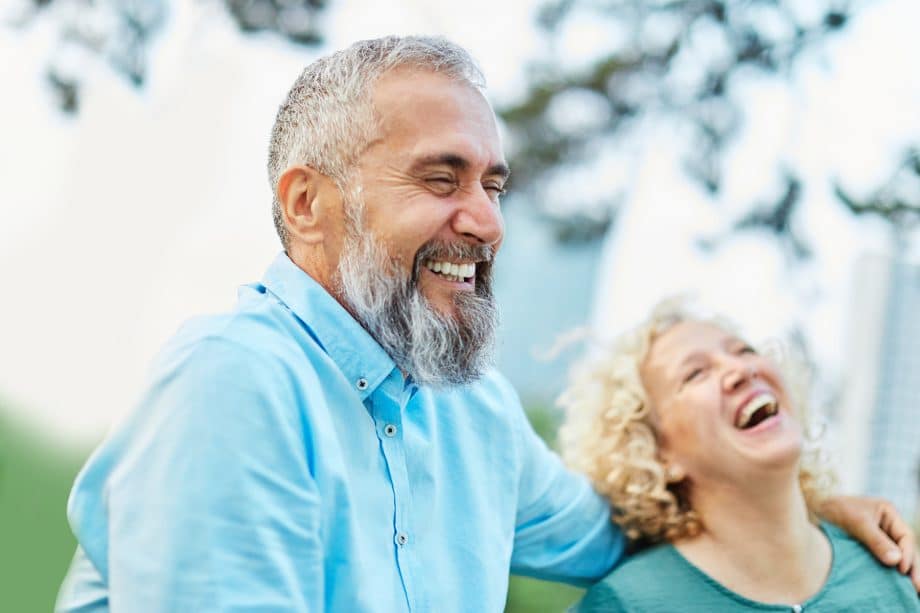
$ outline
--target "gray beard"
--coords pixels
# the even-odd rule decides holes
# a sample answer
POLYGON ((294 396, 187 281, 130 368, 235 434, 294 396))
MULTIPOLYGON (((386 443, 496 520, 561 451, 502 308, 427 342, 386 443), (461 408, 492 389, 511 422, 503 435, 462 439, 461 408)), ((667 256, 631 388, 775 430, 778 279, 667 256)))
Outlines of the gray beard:
POLYGON ((429 242, 420 249, 415 258, 410 278, 404 280, 396 262, 387 255, 384 248, 351 217, 337 276, 339 297, 352 314, 393 359, 397 367, 418 384, 438 388, 462 385, 477 381, 493 364, 495 330, 499 321, 492 291, 492 247, 459 243, 429 242), (431 305, 418 289, 418 277, 422 263, 431 260, 478 260, 474 292, 457 292, 454 297, 455 316, 442 314, 431 305))

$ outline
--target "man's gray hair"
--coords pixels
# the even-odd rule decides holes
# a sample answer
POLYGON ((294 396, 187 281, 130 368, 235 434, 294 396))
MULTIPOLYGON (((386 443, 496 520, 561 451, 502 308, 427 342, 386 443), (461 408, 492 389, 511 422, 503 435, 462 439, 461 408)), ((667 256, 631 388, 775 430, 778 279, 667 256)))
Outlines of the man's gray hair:
POLYGON ((275 226, 285 250, 290 246, 276 189, 281 174, 292 165, 307 165, 329 177, 344 191, 348 185, 353 167, 375 134, 376 120, 370 94, 373 84, 386 72, 399 67, 411 67, 438 73, 481 90, 485 87, 485 79, 480 69, 465 49, 443 38, 415 36, 390 36, 376 39, 360 41, 345 49, 320 59, 307 66, 292 86, 276 117, 269 147, 268 174, 273 196, 273 217, 275 226))

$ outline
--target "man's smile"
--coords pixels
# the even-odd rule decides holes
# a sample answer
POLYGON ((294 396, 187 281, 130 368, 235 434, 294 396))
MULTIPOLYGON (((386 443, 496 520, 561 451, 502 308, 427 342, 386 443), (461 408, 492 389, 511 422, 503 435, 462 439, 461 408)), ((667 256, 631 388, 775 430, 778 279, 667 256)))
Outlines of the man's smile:
POLYGON ((446 260, 426 260, 423 266, 441 279, 454 283, 460 283, 466 285, 473 285, 475 280, 476 268, 476 264, 472 262, 453 262, 446 260))

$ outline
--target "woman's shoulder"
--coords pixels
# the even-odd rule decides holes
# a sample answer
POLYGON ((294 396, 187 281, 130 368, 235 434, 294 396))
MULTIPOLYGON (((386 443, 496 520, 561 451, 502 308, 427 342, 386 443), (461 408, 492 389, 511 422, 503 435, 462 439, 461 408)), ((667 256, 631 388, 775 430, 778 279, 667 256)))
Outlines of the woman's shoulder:
POLYGON ((659 544, 627 557, 604 578, 589 589, 582 600, 571 611, 579 613, 630 611, 661 611, 664 604, 673 603, 672 597, 684 591, 694 589, 694 582, 699 580, 671 544, 659 544), (624 602, 629 604, 628 610, 624 602))
POLYGON ((830 606, 837 604, 848 607, 858 606, 862 610, 880 610, 872 607, 893 607, 885 610, 911 611, 920 612, 920 601, 908 577, 901 574, 896 569, 884 566, 864 546, 837 527, 829 524, 821 524, 832 545, 834 558, 831 574, 819 598, 823 605, 830 606))
POLYGON ((664 572, 685 572, 685 563, 682 556, 678 554, 673 545, 669 543, 660 543, 642 549, 625 557, 621 563, 603 580, 614 584, 633 581, 653 574, 658 575, 664 572))

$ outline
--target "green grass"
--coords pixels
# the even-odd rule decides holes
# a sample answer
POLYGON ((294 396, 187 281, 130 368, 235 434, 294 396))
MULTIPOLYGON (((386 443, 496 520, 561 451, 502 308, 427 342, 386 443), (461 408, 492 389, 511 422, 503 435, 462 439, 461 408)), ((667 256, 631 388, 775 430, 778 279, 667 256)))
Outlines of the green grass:
POLYGON ((70 487, 84 457, 76 451, 57 449, 49 442, 16 422, 0 406, 0 610, 12 613, 51 612, 57 591, 74 551, 75 541, 66 522, 65 507, 70 487))
POLYGON ((508 599, 506 604, 505 613, 558 613, 565 610, 579 599, 585 590, 564 584, 536 580, 529 578, 512 576, 509 587, 508 599))

